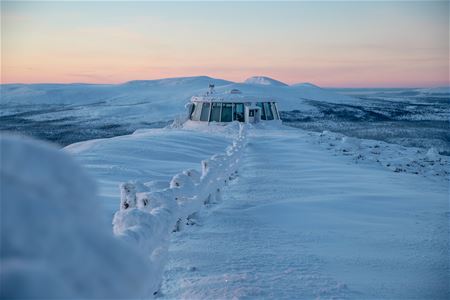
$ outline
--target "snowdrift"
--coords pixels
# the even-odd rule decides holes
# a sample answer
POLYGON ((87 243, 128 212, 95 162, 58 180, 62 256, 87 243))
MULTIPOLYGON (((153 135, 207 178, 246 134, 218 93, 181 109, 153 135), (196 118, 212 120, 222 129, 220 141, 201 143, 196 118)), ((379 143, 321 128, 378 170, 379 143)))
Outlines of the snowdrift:
POLYGON ((150 288, 156 293, 161 282, 164 268, 167 259, 170 236, 171 231, 179 231, 184 223, 189 224, 203 205, 220 201, 221 190, 230 180, 234 179, 246 139, 245 135, 244 126, 241 126, 239 134, 233 142, 226 150, 226 154, 215 154, 209 159, 201 162, 201 173, 193 169, 186 170, 181 173, 174 175, 169 184, 169 188, 158 190, 147 186, 140 182, 130 182, 120 184, 121 198, 120 210, 115 213, 113 221, 114 232, 117 236, 139 248, 143 255, 149 255, 154 275, 158 279, 149 283, 150 288))
POLYGON ((154 281, 151 266, 138 251, 114 237, 107 221, 101 218, 101 209, 95 199, 96 188, 94 183, 71 157, 50 145, 20 137, 2 135, 0 139, 1 151, 1 205, 2 209, 1 228, 1 244, 0 299, 18 299, 37 298, 41 299, 58 298, 89 299, 98 298, 107 299, 142 298, 150 293, 148 283, 154 281))

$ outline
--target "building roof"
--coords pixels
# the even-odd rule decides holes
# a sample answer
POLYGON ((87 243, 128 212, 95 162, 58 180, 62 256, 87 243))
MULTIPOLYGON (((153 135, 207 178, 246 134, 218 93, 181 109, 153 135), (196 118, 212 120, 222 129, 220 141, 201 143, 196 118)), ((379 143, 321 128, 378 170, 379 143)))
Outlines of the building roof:
POLYGON ((272 97, 246 93, 244 93, 240 90, 236 89, 227 90, 222 92, 217 92, 213 89, 212 89, 203 95, 198 96, 194 96, 191 98, 191 102, 228 102, 232 103, 239 102, 237 103, 253 102, 251 103, 260 102, 276 102, 272 97))

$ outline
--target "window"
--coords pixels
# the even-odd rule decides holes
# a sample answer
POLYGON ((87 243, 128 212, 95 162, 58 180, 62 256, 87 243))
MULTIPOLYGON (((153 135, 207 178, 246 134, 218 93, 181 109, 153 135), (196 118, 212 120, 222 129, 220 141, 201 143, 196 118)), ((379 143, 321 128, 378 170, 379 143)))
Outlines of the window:
POLYGON ((191 120, 198 121, 200 119, 200 115, 202 106, 202 103, 198 103, 198 102, 194 104, 195 108, 194 107, 193 111, 191 115, 191 120))
POLYGON ((230 103, 223 103, 222 105, 221 118, 221 122, 231 122, 232 120, 232 104, 230 103))
POLYGON ((264 107, 266 114, 267 121, 268 120, 273 120, 274 118, 270 105, 270 103, 268 102, 264 102, 264 107))
POLYGON ((273 113, 274 115, 274 119, 278 119, 277 120, 279 119, 277 108, 275 102, 272 102, 271 104, 273 113))
POLYGON ((236 103, 235 106, 234 114, 234 118, 232 119, 236 120, 240 122, 245 122, 245 118, 244 107, 243 103, 236 103))
POLYGON ((212 103, 211 113, 210 120, 211 121, 220 122, 221 107, 221 103, 212 103))
POLYGON ((207 102, 203 103, 202 112, 201 111, 200 121, 207 121, 209 120, 210 108, 210 103, 205 103, 207 102))
POLYGON ((266 114, 265 112, 263 103, 259 102, 255 104, 257 105, 255 106, 257 106, 261 108, 261 120, 266 120, 266 114))

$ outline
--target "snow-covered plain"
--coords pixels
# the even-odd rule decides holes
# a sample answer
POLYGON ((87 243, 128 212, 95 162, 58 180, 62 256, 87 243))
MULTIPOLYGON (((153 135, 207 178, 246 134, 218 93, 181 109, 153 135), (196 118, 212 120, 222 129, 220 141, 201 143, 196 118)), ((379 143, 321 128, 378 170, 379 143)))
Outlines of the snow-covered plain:
MULTIPOLYGON (((370 158, 372 144, 349 147, 350 151, 359 151, 367 158, 362 161, 334 150, 329 145, 330 139, 347 146, 353 144, 338 135, 310 133, 284 126, 280 128, 249 129, 248 144, 242 157, 238 178, 223 190, 222 200, 202 209, 192 224, 173 234, 169 252, 169 261, 160 295, 171 299, 249 298, 391 298, 445 298, 449 296, 448 225, 450 213, 448 205, 448 175, 431 169, 418 167, 419 174, 399 172, 370 158)), ((100 195, 109 216, 119 205, 119 183, 136 180, 146 182, 155 190, 168 187, 171 176, 182 169, 199 168, 199 161, 215 153, 221 153, 230 143, 236 129, 232 127, 214 131, 214 125, 203 129, 153 129, 141 131, 133 135, 75 144, 65 149, 74 155, 100 183, 100 195)), ((401 146, 391 145, 381 159, 386 163, 401 146)), ((448 170, 448 161, 436 153, 431 153, 428 158, 445 164, 442 170, 448 170)), ((418 161, 425 154, 416 152, 418 161)), ((381 145, 381 152, 388 146, 381 145)))

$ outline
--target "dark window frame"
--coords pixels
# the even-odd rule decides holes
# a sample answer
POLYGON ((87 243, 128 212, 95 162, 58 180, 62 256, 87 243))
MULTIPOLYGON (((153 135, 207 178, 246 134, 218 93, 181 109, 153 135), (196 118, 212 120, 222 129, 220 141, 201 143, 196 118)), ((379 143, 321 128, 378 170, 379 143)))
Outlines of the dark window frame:
POLYGON ((198 120, 205 122, 209 122, 211 107, 211 103, 209 102, 203 102, 202 105, 202 110, 200 115, 200 119, 198 120), (208 106, 208 110, 207 115, 204 112, 204 111, 207 105, 208 106), (206 117, 206 120, 204 120, 204 117, 206 117))
POLYGON ((233 103, 224 103, 226 102, 222 103, 220 118, 220 122, 232 122, 233 120, 233 103), (224 113, 225 109, 230 110, 229 113, 230 114, 226 117, 229 117, 228 120, 224 120, 224 113))
POLYGON ((260 117, 261 115, 261 120, 266 120, 266 116, 264 108, 264 106, 263 102, 258 102, 257 101, 256 106, 260 107, 261 111, 260 117))
POLYGON ((210 113, 209 122, 220 122, 221 117, 222 103, 214 102, 212 102, 210 113), (215 118, 213 121, 213 117, 216 117, 213 114, 217 113, 216 112, 214 109, 214 107, 218 107, 218 111, 217 120, 215 118))
POLYGON ((239 122, 245 122, 245 107, 244 103, 234 103, 233 121, 235 120, 239 122), (241 112, 237 112, 237 107, 240 106, 242 107, 242 111, 241 112))
POLYGON ((270 102, 264 102, 263 105, 265 109, 266 113, 266 120, 274 120, 274 117, 272 109, 271 104, 270 102))

